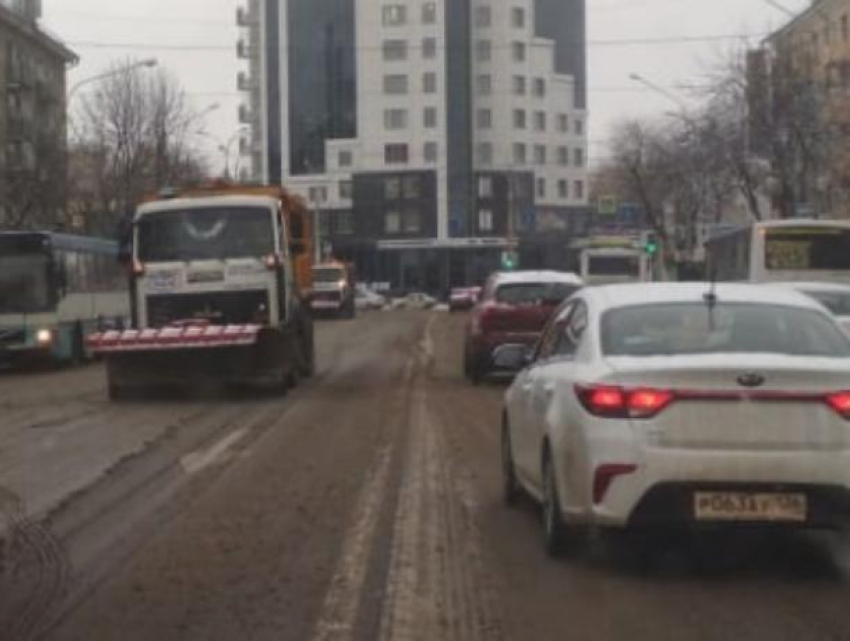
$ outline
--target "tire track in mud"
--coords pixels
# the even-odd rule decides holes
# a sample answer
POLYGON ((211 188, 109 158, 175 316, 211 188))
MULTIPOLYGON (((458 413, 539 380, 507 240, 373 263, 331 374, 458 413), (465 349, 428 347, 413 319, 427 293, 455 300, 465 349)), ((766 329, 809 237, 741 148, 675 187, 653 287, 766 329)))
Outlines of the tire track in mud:
POLYGON ((503 641, 505 636, 497 608, 498 597, 495 585, 486 568, 481 535, 474 517, 471 487, 454 467, 443 432, 443 427, 429 410, 439 400, 428 395, 428 375, 433 365, 433 317, 420 348, 423 371, 417 378, 412 401, 407 462, 395 515, 385 598, 380 621, 378 638, 383 641, 503 641))
POLYGON ((15 495, 0 487, 0 638, 27 641, 38 637, 44 613, 64 598, 70 579, 70 561, 61 543, 45 528, 26 516, 24 503, 15 495))

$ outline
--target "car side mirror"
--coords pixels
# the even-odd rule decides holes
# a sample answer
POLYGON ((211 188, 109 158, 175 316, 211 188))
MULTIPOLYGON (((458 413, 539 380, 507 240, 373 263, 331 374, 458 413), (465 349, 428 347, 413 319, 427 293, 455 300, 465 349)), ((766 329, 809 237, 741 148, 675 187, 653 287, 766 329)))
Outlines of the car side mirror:
POLYGON ((492 364, 495 369, 501 371, 515 373, 519 372, 527 367, 532 362, 533 354, 532 350, 525 345, 517 344, 507 344, 497 348, 493 353, 492 364))

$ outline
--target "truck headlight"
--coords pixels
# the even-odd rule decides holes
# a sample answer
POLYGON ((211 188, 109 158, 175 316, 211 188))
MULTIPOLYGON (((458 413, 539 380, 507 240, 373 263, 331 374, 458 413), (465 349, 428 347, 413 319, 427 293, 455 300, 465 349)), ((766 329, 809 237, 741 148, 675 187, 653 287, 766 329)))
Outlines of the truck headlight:
POLYGON ((39 329, 36 334, 36 340, 37 344, 42 346, 51 344, 53 341, 53 332, 48 329, 39 329))

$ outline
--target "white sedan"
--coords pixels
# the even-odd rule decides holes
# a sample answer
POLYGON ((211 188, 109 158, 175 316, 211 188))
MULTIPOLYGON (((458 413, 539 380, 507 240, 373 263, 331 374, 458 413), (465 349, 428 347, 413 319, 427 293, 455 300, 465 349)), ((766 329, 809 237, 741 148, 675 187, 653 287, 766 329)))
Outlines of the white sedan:
POLYGON ((502 455, 505 500, 511 503, 521 489, 542 503, 547 549, 552 555, 568 547, 589 526, 619 530, 673 524, 838 527, 850 510, 850 340, 823 307, 797 291, 748 285, 638 284, 585 289, 570 298, 553 317, 532 354, 520 345, 499 347, 494 360, 502 369, 522 369, 507 393, 503 420, 502 455))

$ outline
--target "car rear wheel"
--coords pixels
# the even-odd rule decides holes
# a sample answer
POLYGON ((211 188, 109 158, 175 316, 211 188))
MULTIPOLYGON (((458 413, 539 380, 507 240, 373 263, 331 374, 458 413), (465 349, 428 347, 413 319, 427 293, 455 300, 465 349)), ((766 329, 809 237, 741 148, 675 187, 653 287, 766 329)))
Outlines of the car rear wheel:
POLYGON ((542 512, 545 548, 547 553, 550 557, 557 558, 573 551, 578 541, 577 532, 574 527, 567 525, 563 519, 561 505, 557 487, 554 464, 551 454, 548 450, 544 453, 543 462, 543 499, 542 512))
POLYGON ((506 416, 503 420, 501 446, 501 450, 503 482, 503 500, 506 505, 511 506, 515 505, 520 497, 521 491, 516 475, 511 442, 510 429, 506 416))

